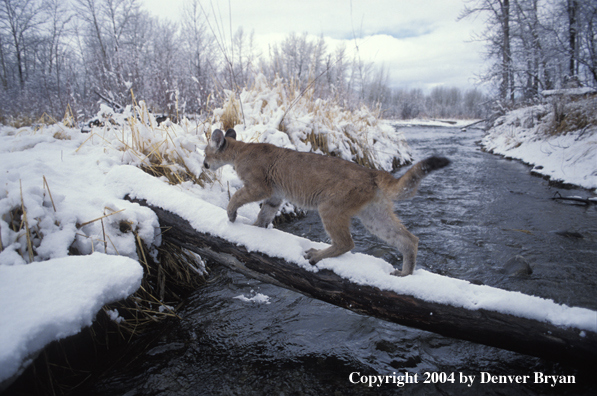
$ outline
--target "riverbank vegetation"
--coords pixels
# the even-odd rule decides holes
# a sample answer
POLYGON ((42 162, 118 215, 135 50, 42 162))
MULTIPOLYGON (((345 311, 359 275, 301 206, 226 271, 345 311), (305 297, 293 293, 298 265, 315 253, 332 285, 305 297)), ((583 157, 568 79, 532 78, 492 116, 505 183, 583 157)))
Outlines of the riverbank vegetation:
POLYGON ((580 186, 597 192, 597 95, 593 93, 586 97, 572 99, 562 92, 545 103, 523 107, 509 112, 495 120, 492 127, 482 141, 483 147, 490 152, 521 160, 533 166, 532 173, 545 177, 554 182, 580 186))

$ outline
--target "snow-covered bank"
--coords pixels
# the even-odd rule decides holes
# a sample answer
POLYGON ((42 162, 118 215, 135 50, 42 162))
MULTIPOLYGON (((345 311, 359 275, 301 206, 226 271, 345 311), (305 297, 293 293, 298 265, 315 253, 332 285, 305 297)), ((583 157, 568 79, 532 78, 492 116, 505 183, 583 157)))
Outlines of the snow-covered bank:
MULTIPOLYGON (((521 160, 526 163, 534 166, 533 172, 546 176, 555 181, 560 181, 576 185, 595 191, 597 190, 597 125, 589 124, 581 129, 574 130, 556 134, 552 133, 553 125, 553 109, 551 105, 539 105, 511 111, 497 120, 482 141, 483 147, 490 152, 521 160)), ((582 109, 581 115, 585 112, 597 113, 597 100, 587 100, 587 106, 582 109)))
POLYGON ((86 142, 90 136, 60 124, 37 129, 0 127, 0 235, 1 241, 0 264, 0 382, 4 381, 22 370, 46 343, 78 333, 82 327, 88 326, 103 305, 125 298, 138 289, 143 271, 137 260, 135 238, 132 232, 122 232, 119 227, 126 222, 148 246, 159 242, 158 222, 152 211, 137 207, 117 197, 104 183, 104 172, 119 163, 122 153, 105 148, 104 140, 97 136, 86 142), (67 257, 74 253, 84 256, 67 257))
POLYGON ((109 256, 99 253, 85 256, 75 256, 58 258, 26 265, 0 265, 0 316, 2 320, 0 327, 0 390, 2 383, 19 374, 27 367, 47 343, 78 333, 82 327, 91 325, 97 312, 105 305, 126 298, 139 287, 144 272, 138 262, 129 258, 120 256, 109 256))

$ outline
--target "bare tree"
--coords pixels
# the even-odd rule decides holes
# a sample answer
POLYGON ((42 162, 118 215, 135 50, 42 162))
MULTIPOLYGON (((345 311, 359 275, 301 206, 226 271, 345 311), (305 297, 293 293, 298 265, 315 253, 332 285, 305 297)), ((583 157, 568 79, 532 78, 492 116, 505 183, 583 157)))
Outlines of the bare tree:
POLYGON ((181 36, 183 55, 185 60, 184 64, 188 65, 188 75, 190 79, 188 83, 188 87, 194 87, 189 94, 189 110, 197 112, 206 107, 208 99, 214 87, 213 81, 217 76, 216 44, 208 35, 208 30, 207 23, 201 10, 198 0, 193 0, 186 4, 183 12, 181 36))
POLYGON ((586 71, 586 77, 579 76, 579 78, 584 79, 588 84, 589 80, 593 86, 597 86, 597 2, 589 0, 577 0, 578 7, 577 11, 575 41, 576 67, 586 71))
POLYGON ((373 107, 388 107, 391 97, 389 86, 389 74, 385 66, 381 65, 374 73, 366 88, 367 94, 367 104, 373 107))
POLYGON ((569 76, 572 77, 576 75, 577 71, 575 66, 577 55, 577 17, 579 5, 577 0, 567 0, 568 29, 569 57, 569 76))
POLYGON ((580 84, 597 85, 596 56, 597 36, 594 28, 597 24, 597 5, 594 0, 469 0, 460 18, 476 15, 485 15, 487 19, 486 29, 475 37, 486 43, 486 55, 491 64, 488 72, 483 75, 484 80, 498 84, 498 97, 502 100, 507 99, 511 103, 515 100, 534 100, 541 90, 580 84))
POLYGON ((47 101, 48 105, 51 109, 51 113, 55 113, 64 110, 66 106, 66 98, 64 94, 63 80, 68 81, 71 76, 66 74, 69 69, 68 62, 72 61, 70 54, 71 51, 68 44, 69 37, 71 33, 69 25, 73 15, 68 8, 65 3, 59 0, 45 0, 43 13, 45 21, 41 27, 41 38, 40 53, 37 58, 41 68, 41 78, 38 84, 41 84, 44 90, 43 95, 47 101))
POLYGON ((19 83, 22 90, 25 86, 28 62, 33 62, 27 56, 29 51, 37 39, 37 30, 42 21, 40 17, 42 9, 41 2, 34 0, 3 0, 0 4, 0 28, 8 34, 12 45, 12 51, 15 57, 19 83))
POLYGON ((489 60, 497 58, 500 61, 495 66, 485 77, 488 81, 499 77, 499 98, 502 100, 514 100, 514 93, 512 75, 511 28, 511 11, 510 0, 465 0, 466 6, 458 19, 461 19, 478 14, 483 14, 487 16, 485 31, 477 35, 475 38, 486 42, 486 55, 489 60))

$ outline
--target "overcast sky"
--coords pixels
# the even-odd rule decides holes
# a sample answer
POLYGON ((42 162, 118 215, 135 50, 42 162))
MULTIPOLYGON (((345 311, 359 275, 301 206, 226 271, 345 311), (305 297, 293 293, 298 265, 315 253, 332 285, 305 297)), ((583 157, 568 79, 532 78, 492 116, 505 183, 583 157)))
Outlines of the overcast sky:
MULTIPOLYGON (((374 62, 378 65, 384 65, 389 72, 391 85, 395 87, 414 88, 430 88, 437 85, 456 86, 465 89, 473 87, 476 81, 476 76, 483 70, 482 44, 471 41, 471 33, 482 31, 482 18, 456 21, 463 8, 463 0, 210 0, 200 0, 204 8, 208 13, 212 6, 220 13, 228 31, 230 19, 233 33, 242 26, 246 34, 254 31, 256 42, 266 49, 268 43, 278 43, 291 32, 299 34, 305 32, 318 37, 323 35, 328 43, 328 49, 333 50, 341 41, 345 41, 347 50, 355 47, 353 37, 357 36, 361 59, 374 62)), ((141 0, 142 6, 153 15, 175 21, 180 19, 182 6, 191 0, 141 0)))

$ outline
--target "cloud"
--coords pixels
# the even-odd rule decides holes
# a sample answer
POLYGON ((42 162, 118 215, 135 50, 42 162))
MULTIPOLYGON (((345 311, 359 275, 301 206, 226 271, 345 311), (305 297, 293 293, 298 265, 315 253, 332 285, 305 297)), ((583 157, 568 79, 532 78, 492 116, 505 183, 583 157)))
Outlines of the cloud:
MULTIPOLYGON (((343 42, 348 52, 356 48, 353 39, 357 38, 359 53, 363 60, 373 62, 389 71, 392 86, 419 87, 425 88, 441 84, 465 88, 472 86, 475 74, 482 70, 481 44, 468 42, 472 32, 481 30, 480 21, 470 20, 456 21, 464 6, 463 0, 351 0, 276 0, 235 0, 215 1, 201 0, 205 11, 217 17, 228 34, 232 22, 232 32, 242 26, 246 34, 254 30, 256 42, 261 46, 263 55, 267 56, 267 46, 281 41, 289 34, 306 32, 315 37, 325 37, 330 51, 343 42)), ((157 15, 176 20, 180 18, 180 9, 188 0, 142 0, 144 7, 157 15)))

